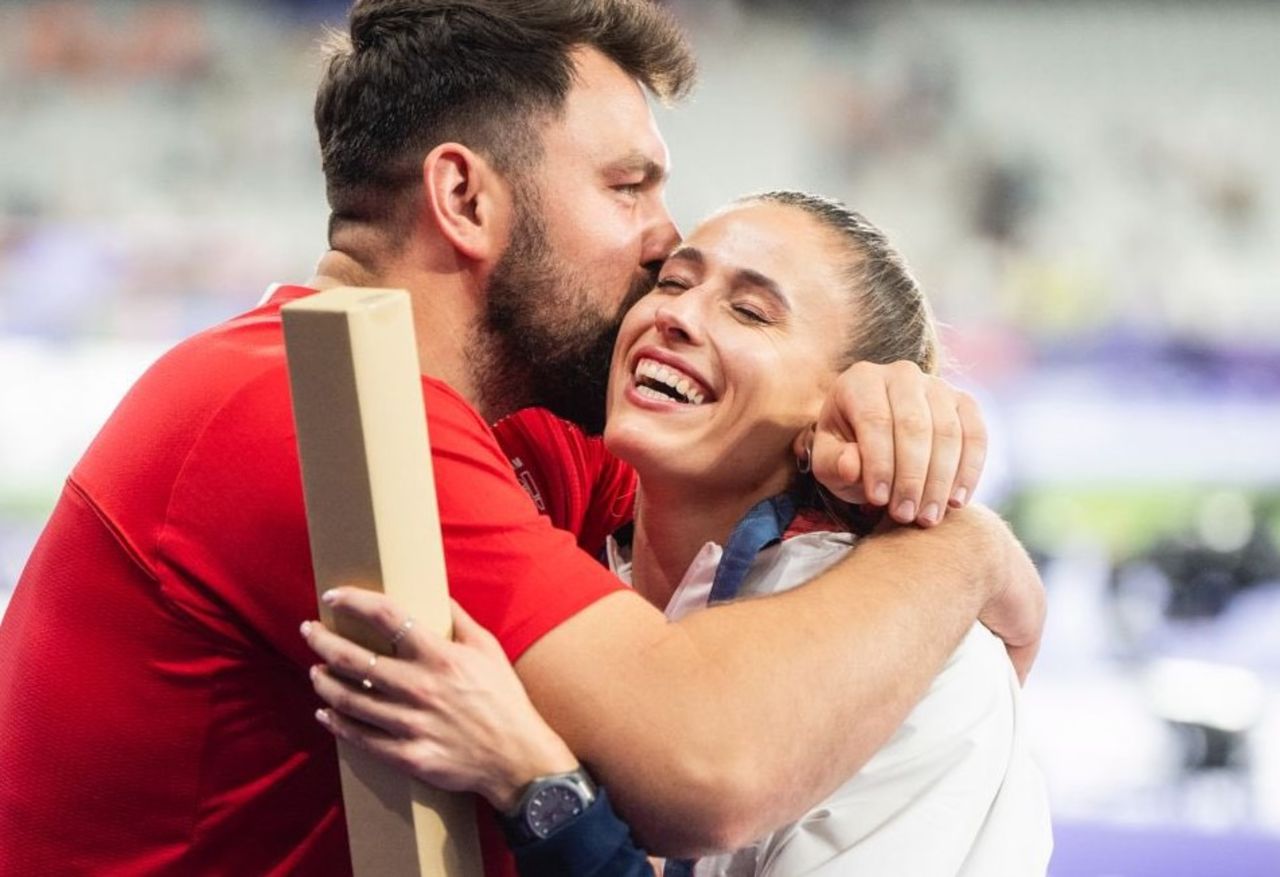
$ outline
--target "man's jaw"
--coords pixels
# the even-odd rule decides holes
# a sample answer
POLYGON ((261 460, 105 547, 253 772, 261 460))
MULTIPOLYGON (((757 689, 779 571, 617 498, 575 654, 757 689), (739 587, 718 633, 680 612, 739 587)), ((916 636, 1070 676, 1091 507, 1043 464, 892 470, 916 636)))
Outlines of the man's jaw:
POLYGON ((638 273, 633 279, 622 301, 616 314, 618 326, 629 310, 641 299, 654 289, 658 280, 660 265, 652 268, 641 268, 638 273))

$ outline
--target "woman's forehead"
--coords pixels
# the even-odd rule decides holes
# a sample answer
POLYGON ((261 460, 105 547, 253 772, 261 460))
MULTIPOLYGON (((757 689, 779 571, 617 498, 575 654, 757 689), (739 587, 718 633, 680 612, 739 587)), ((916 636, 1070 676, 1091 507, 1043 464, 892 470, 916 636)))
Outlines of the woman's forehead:
POLYGON ((842 253, 837 237, 817 220, 799 208, 774 203, 749 201, 732 205, 717 212, 698 225, 684 242, 682 249, 695 251, 711 270, 751 271, 769 277, 782 288, 799 294, 806 289, 838 292, 846 258, 842 253))
POLYGON ((730 205, 717 211, 698 224, 689 236, 687 243, 699 242, 706 246, 715 244, 725 257, 734 257, 753 263, 740 266, 758 269, 770 265, 788 269, 794 264, 811 263, 816 258, 828 262, 831 255, 821 255, 819 251, 833 249, 831 237, 818 221, 800 209, 788 205, 750 201, 730 205))

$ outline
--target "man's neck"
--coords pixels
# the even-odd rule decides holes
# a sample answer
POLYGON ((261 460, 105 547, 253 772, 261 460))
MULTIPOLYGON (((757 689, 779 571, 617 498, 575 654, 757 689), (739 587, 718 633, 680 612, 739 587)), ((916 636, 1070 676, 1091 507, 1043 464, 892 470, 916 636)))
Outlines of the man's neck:
POLYGON ((478 293, 469 287, 471 276, 459 271, 406 270, 401 264, 380 272, 371 271, 342 251, 329 250, 321 258, 307 286, 318 289, 346 286, 404 289, 410 294, 420 370, 422 374, 444 381, 475 406, 480 407, 483 401, 468 366, 467 347, 477 315, 478 293))

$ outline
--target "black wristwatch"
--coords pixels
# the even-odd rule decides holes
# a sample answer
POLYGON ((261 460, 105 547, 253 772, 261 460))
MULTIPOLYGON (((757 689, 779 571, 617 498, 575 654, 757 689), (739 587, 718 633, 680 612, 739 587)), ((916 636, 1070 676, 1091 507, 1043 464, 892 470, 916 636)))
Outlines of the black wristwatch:
POLYGON ((597 793, 595 784, 584 768, 580 767, 573 771, 537 777, 526 786, 516 807, 503 816, 502 822, 509 841, 514 846, 545 838, 582 813, 595 801, 597 793))

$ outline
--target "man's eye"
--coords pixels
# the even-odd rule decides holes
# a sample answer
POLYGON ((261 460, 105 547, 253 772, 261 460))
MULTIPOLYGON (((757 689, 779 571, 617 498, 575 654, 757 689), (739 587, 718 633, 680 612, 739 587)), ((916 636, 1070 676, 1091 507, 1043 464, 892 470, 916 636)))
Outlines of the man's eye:
POLYGON ((614 186, 613 189, 622 194, 630 196, 637 196, 640 192, 642 187, 642 183, 627 183, 614 186))
POLYGON ((678 278, 670 277, 665 277, 658 280, 655 288, 670 291, 686 291, 690 286, 684 281, 678 278))
POLYGON ((732 309, 736 315, 748 322, 765 325, 771 322, 767 316, 752 307, 744 305, 734 305, 732 309))

